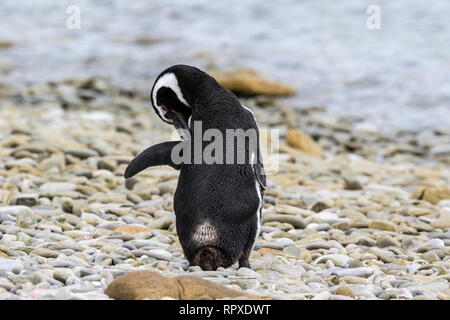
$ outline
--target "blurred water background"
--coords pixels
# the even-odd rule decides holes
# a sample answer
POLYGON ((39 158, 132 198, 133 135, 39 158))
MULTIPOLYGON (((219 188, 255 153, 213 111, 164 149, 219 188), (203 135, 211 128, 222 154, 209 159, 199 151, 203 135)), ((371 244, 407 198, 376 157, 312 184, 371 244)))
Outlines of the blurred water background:
POLYGON ((1 77, 1 81, 44 81, 95 75, 109 77, 121 84, 131 86, 151 87, 154 77, 167 66, 178 63, 192 64, 202 68, 213 66, 225 70, 243 67, 251 68, 291 85, 299 91, 298 95, 285 101, 291 107, 324 106, 332 113, 357 115, 383 129, 417 131, 427 128, 450 129, 450 0, 352 1, 285 0, 281 1, 234 0, 228 1, 109 0, 35 1, 0 0, 0 40, 14 42, 13 47, 0 51, 0 62, 11 64, 12 70, 1 77), (81 30, 70 30, 66 27, 67 7, 73 3, 81 8, 81 30), (373 4, 381 7, 381 30, 370 30, 366 28, 367 7, 373 4))

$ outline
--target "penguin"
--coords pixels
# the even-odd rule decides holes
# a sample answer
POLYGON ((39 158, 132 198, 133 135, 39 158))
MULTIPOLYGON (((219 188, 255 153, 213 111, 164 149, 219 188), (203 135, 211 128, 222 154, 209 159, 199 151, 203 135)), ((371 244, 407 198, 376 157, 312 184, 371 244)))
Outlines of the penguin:
MULTIPOLYGON (((196 67, 185 65, 173 65, 162 72, 155 81, 150 96, 153 108, 162 121, 174 126, 183 140, 165 142, 149 147, 133 159, 126 169, 124 176, 128 178, 151 166, 168 165, 180 172, 177 186, 174 196, 174 208, 176 219, 176 230, 184 253, 190 265, 200 266, 204 270, 215 270, 219 267, 227 268, 238 262, 240 267, 250 268, 249 258, 259 234, 264 191, 266 187, 266 179, 259 146, 259 136, 258 125, 252 111, 241 104, 237 97, 229 90, 220 85, 214 78, 196 67), (256 132, 257 144, 252 147, 249 142, 245 144, 245 162, 226 162, 225 154, 232 149, 234 161, 238 157, 237 144, 226 142, 223 147, 223 156, 216 149, 213 153, 223 160, 211 163, 191 161, 198 149, 196 142, 209 128, 227 137, 228 130, 246 132, 250 129, 256 132), (190 147, 180 153, 191 152, 192 156, 190 161, 174 162, 173 157, 174 149, 179 148, 181 143, 190 147), (201 123, 200 133, 194 129, 196 123, 201 123)), ((200 145, 201 151, 205 149, 210 142, 202 139, 200 145)))

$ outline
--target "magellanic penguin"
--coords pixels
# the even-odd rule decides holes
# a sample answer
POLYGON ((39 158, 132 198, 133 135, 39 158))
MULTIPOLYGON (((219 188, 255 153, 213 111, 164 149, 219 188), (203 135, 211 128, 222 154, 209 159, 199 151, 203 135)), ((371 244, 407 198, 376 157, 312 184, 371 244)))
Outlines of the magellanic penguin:
POLYGON ((180 170, 178 183, 174 198, 174 207, 176 218, 176 228, 183 251, 190 264, 199 266, 204 270, 215 270, 219 267, 228 267, 239 261, 239 267, 250 267, 249 257, 258 236, 264 191, 266 187, 266 180, 259 147, 259 134, 256 120, 251 110, 243 106, 232 92, 220 85, 214 78, 197 68, 185 65, 175 65, 165 70, 157 77, 151 92, 151 100, 154 110, 162 120, 175 126, 184 141, 173 141, 161 143, 148 148, 136 157, 128 166, 125 173, 125 178, 129 178, 148 167, 159 165, 167 165, 180 170), (217 161, 212 163, 198 157, 198 149, 205 150, 212 139, 205 139, 204 135, 210 129, 223 137, 223 156, 218 149, 211 153, 217 161), (243 150, 237 150, 238 142, 233 146, 227 139, 227 132, 242 132, 256 132, 256 145, 251 146, 245 138, 245 162, 237 160, 243 150), (180 153, 191 152, 192 157, 187 161, 174 163, 172 151, 180 142, 192 146, 180 153), (230 145, 233 152, 231 163, 225 159, 230 152, 230 145), (199 122, 202 130, 194 129, 199 122))

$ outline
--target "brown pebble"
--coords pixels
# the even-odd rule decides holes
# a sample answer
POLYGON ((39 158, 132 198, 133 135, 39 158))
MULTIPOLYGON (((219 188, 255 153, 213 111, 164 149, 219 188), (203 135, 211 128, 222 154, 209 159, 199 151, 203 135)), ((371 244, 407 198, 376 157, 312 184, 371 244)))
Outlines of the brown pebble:
POLYGON ((166 277, 151 271, 136 271, 121 276, 113 281, 105 290, 105 294, 114 299, 121 300, 125 300, 160 299, 164 297, 169 297, 182 300, 188 300, 197 299, 208 296, 214 299, 223 298, 230 298, 245 297, 251 299, 262 299, 262 297, 251 295, 235 290, 230 289, 222 285, 210 281, 195 277, 183 276, 172 278, 166 277))
POLYGON ((347 286, 343 285, 337 289, 336 292, 337 295, 341 295, 350 297, 354 298, 355 297, 353 291, 347 286))
POLYGON ((347 180, 346 178, 344 188, 346 190, 362 190, 363 188, 359 181, 355 180, 347 180))
POLYGON ((311 210, 317 213, 329 208, 331 208, 326 204, 325 203, 318 201, 320 202, 315 203, 311 208, 311 210))

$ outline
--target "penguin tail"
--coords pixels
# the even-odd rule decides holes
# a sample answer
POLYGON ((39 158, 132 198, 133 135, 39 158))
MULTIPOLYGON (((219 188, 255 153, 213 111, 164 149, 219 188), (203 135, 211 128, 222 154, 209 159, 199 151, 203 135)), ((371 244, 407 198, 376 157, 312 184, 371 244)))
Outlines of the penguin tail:
POLYGON ((191 264, 199 266, 205 271, 215 271, 218 267, 222 267, 227 268, 233 264, 233 260, 219 248, 210 246, 206 246, 199 249, 195 254, 191 264))

